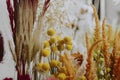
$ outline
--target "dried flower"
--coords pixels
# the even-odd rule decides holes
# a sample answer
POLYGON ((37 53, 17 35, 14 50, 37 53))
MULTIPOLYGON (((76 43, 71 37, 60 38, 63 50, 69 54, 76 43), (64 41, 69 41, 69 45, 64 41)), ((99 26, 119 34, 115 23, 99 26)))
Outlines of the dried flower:
POLYGON ((83 76, 85 75, 81 76, 80 80, 87 80, 85 76, 83 76))
POLYGON ((48 57, 49 56, 51 51, 49 51, 51 50, 46 48, 42 50, 42 54, 44 57, 48 57))
POLYGON ((58 42, 59 45, 63 45, 64 44, 64 40, 63 39, 59 39, 58 42))
POLYGON ((49 41, 44 41, 44 48, 49 47, 50 46, 49 41))
POLYGON ((55 54, 57 50, 58 52, 58 47, 56 46, 51 46, 51 49, 55 54))
POLYGON ((3 55, 3 52, 4 51, 3 44, 3 39, 0 33, 0 63, 2 61, 4 53, 3 55))
POLYGON ((35 69, 39 71, 42 71, 42 63, 39 63, 35 65, 35 69))
POLYGON ((91 4, 91 5, 93 9, 95 20, 96 25, 95 29, 94 38, 95 36, 95 41, 101 40, 100 39, 100 29, 99 24, 99 20, 95 6, 91 4))
POLYGON ((2 79, 5 80, 14 80, 11 78, 4 78, 6 79, 2 79))
POLYGON ((72 40, 70 36, 66 36, 65 38, 64 36, 64 42, 67 43, 71 42, 71 40, 72 40))
POLYGON ((73 48, 73 46, 71 45, 66 45, 66 49, 68 50, 72 50, 73 48))
POLYGON ((64 49, 64 45, 59 45, 57 46, 59 51, 65 50, 64 49))
POLYGON ((50 70, 50 65, 47 63, 43 63, 42 66, 42 70, 45 71, 45 72, 50 70))
POLYGON ((64 80, 68 77, 63 73, 59 73, 57 77, 58 77, 59 80, 64 80))
POLYGON ((56 32, 53 28, 49 28, 51 29, 48 29, 47 33, 49 36, 53 36, 56 32))
POLYGON ((49 41, 50 44, 56 43, 57 41, 56 37, 51 37, 49 41))
POLYGON ((102 32, 103 44, 103 52, 105 61, 105 65, 107 69, 110 65, 110 57, 109 48, 109 44, 107 40, 107 38, 105 32, 105 18, 103 21, 102 28, 102 32))
POLYGON ((60 62, 56 60, 52 60, 50 63, 51 66, 54 67, 61 65, 60 64, 60 62))

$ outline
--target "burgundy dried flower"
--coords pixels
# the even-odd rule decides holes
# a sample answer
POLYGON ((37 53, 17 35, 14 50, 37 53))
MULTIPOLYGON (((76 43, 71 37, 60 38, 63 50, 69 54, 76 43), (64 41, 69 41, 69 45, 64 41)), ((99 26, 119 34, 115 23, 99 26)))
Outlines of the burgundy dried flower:
POLYGON ((3 43, 3 39, 0 33, 0 63, 2 61, 3 57, 3 50, 4 52, 3 43))
POLYGON ((31 80, 29 75, 27 74, 25 75, 20 75, 18 78, 18 80, 31 80))
POLYGON ((14 80, 11 78, 6 78, 3 80, 14 80))
POLYGON ((13 34, 15 34, 15 30, 14 21, 14 13, 13 8, 11 4, 10 0, 6 0, 7 5, 7 9, 9 14, 10 23, 13 34))

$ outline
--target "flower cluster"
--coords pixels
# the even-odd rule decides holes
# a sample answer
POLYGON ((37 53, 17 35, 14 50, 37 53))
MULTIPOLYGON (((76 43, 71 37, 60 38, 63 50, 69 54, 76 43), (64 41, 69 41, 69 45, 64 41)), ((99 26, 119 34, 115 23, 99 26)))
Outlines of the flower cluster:
POLYGON ((44 41, 43 46, 43 48, 40 53, 41 57, 40 55, 40 62, 35 65, 35 69, 40 73, 49 73, 50 71, 50 75, 54 75, 51 77, 54 77, 54 79, 64 80, 69 79, 72 77, 73 77, 73 73, 75 77, 75 75, 77 68, 76 69, 77 64, 73 66, 74 65, 70 66, 70 64, 75 64, 73 63, 77 61, 74 60, 78 60, 78 64, 81 65, 83 59, 82 55, 79 55, 79 53, 77 57, 75 53, 70 55, 68 54, 72 52, 71 51, 73 48, 72 38, 69 36, 67 36, 63 37, 63 38, 58 35, 57 34, 55 29, 51 28, 50 27, 47 31, 47 35, 49 36, 49 39, 44 41), (44 59, 48 58, 46 59, 48 59, 48 63, 47 61, 45 62, 41 61, 44 59), (73 72, 70 72, 70 70, 67 70, 70 68, 72 69, 73 67, 73 72), (71 75, 68 73, 72 73, 71 75))

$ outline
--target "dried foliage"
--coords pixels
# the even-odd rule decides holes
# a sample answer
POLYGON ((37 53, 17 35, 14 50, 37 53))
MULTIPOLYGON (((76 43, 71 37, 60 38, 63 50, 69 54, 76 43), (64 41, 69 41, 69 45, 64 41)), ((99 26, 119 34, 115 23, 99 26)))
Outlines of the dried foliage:
MULTIPOLYGON (((119 49, 120 51, 120 45, 119 47, 120 42, 119 39, 120 41, 119 31, 118 31, 119 29, 116 29, 115 34, 114 31, 112 29, 111 25, 105 24, 105 20, 104 18, 102 25, 102 34, 98 34, 99 31, 100 33, 100 28, 98 25, 95 29, 94 35, 97 37, 94 37, 95 39, 94 43, 92 43, 97 45, 96 46, 93 51, 93 48, 94 46, 88 48, 88 38, 86 34, 86 44, 88 56, 87 61, 88 62, 86 68, 87 66, 86 73, 86 78, 89 80, 94 80, 98 79, 103 80, 118 80, 120 79, 119 75, 120 73, 119 68, 120 68, 119 64, 120 58, 119 49), (101 39, 102 41, 102 45, 101 43, 96 44, 97 43, 95 42, 101 39), (112 52, 110 51, 112 48, 112 52), (114 37, 113 35, 114 33, 114 37), (99 35, 99 39, 98 37, 99 35), (94 52, 91 52, 92 51, 94 52)), ((92 6, 94 13, 96 24, 97 26, 98 24, 98 20, 96 11, 94 6, 92 4, 92 6)))
MULTIPOLYGON (((30 74, 30 66, 32 61, 35 61, 36 55, 40 50, 42 48, 40 39, 39 37, 42 32, 43 28, 42 24, 43 24, 42 22, 44 15, 47 10, 47 9, 49 6, 50 0, 45 0, 45 4, 44 2, 42 13, 40 15, 37 26, 36 26, 34 30, 34 26, 36 21, 36 15, 39 1, 37 0, 30 0, 32 1, 26 0, 19 0, 19 2, 16 0, 14 0, 14 13, 13 15, 12 12, 10 15, 11 26, 13 27, 12 21, 13 21, 13 16, 14 15, 14 21, 16 29, 15 39, 14 44, 15 42, 15 50, 14 48, 14 47, 13 47, 11 42, 9 42, 10 49, 13 56, 13 58, 16 63, 16 69, 18 73, 18 80, 20 79, 20 76, 24 76, 25 77, 25 75, 30 74), (12 14, 12 15, 11 17, 11 14, 12 14), (12 19, 11 18, 12 17, 12 19)), ((8 10, 10 13, 9 9, 10 8, 12 7, 8 7, 8 10)), ((26 78, 22 78, 25 79, 26 79, 26 78)))

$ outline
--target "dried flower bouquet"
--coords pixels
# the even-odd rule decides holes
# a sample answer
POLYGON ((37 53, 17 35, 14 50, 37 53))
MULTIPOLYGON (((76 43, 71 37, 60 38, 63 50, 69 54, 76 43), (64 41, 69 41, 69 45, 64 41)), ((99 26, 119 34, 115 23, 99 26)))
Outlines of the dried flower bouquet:
MULTIPOLYGON (((60 36, 54 28, 48 27, 47 32, 46 30, 47 39, 44 40, 46 41, 41 41, 43 40, 41 36, 43 32, 44 18, 45 13, 46 13, 49 8, 50 4, 50 0, 45 0, 40 14, 38 17, 38 21, 36 16, 38 5, 39 0, 18 0, 14 0, 14 12, 9 15, 13 14, 10 18, 11 23, 10 21, 12 27, 15 26, 15 31, 13 32, 14 36, 14 39, 15 49, 10 41, 8 42, 13 58, 16 64, 16 69, 18 74, 17 77, 18 80, 120 80, 120 67, 119 63, 120 61, 120 57, 119 52, 120 48, 119 43, 120 45, 120 33, 117 29, 115 33, 114 33, 111 26, 105 24, 105 19, 103 20, 102 27, 100 27, 98 16, 95 7, 91 5, 93 9, 94 13, 95 20, 96 26, 94 32, 95 30, 93 37, 89 38, 88 34, 86 32, 86 46, 88 55, 86 61, 87 61, 87 65, 83 66, 83 60, 85 60, 84 56, 80 52, 72 53, 72 49, 74 48, 73 43, 73 39, 69 36, 60 36), (79 69, 82 65, 83 67, 83 70, 80 71, 79 69), (37 22, 37 25, 35 25, 35 22, 37 22)), ((9 0, 7 0, 8 9, 9 13, 13 11, 10 5, 9 0)))

